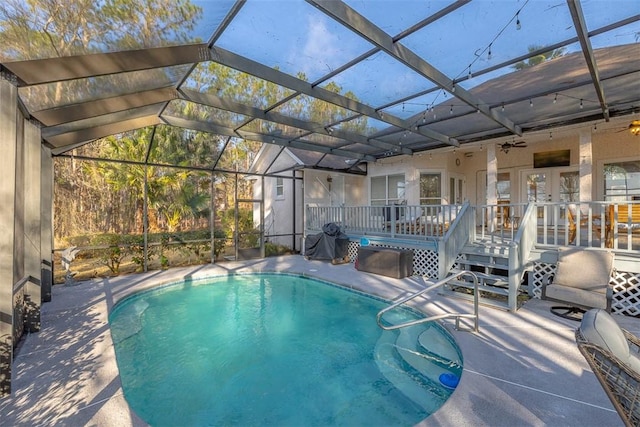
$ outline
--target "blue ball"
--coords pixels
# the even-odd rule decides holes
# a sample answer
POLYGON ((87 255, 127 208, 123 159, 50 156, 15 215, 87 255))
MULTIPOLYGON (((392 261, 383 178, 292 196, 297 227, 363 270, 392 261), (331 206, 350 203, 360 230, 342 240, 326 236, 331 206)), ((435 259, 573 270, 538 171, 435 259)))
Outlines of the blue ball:
POLYGON ((446 387, 450 389, 455 389, 457 386, 459 382, 459 378, 457 375, 450 373, 444 373, 439 376, 439 378, 440 382, 446 387))

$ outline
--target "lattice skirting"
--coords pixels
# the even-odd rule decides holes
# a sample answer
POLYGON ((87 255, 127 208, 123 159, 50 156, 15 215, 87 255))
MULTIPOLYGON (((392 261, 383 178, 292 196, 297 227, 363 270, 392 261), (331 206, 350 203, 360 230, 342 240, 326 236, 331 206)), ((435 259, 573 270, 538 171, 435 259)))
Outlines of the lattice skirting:
MULTIPOLYGON (((372 244, 371 246, 390 248, 407 249, 413 250, 413 274, 430 278, 438 278, 438 253, 430 250, 409 248, 397 245, 378 245, 372 244)), ((350 241, 349 244, 348 251, 349 257, 351 262, 355 262, 360 244, 358 241, 350 241)))
MULTIPOLYGON (((634 316, 640 315, 640 273, 636 273, 616 271, 610 283, 613 287, 612 313, 634 316)), ((533 274, 530 274, 530 278, 529 287, 531 295, 535 298, 541 298, 542 288, 543 281, 548 274, 555 273, 556 268, 556 264, 542 263, 536 262, 534 265, 533 274)))

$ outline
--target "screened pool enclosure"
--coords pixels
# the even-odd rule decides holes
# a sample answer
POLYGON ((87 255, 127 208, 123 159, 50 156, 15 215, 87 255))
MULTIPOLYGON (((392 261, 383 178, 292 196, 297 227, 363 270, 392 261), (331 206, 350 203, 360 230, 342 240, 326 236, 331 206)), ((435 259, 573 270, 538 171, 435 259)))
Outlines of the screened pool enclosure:
MULTIPOLYGON (((611 135, 640 127, 640 14, 636 0, 581 0, 341 1, 328 0, 288 1, 156 1, 147 9, 138 2, 70 2, 64 11, 44 1, 24 2, 9 0, 0 5, 0 140, 2 144, 0 197, 2 202, 0 247, 6 255, 0 263, 0 394, 9 393, 12 353, 22 333, 40 328, 39 307, 46 300, 62 250, 74 245, 93 252, 115 274, 126 257, 139 270, 177 265, 174 256, 185 262, 208 262, 300 251, 304 228, 304 207, 313 203, 309 175, 328 189, 332 175, 360 178, 362 205, 380 204, 370 192, 370 170, 389 159, 417 159, 469 150, 509 149, 524 141, 531 145, 587 127, 611 135)), ((618 163, 640 161, 638 149, 630 145, 618 163)), ((498 182, 497 169, 487 160, 487 176, 498 182)), ((490 189, 482 203, 498 203, 495 191, 490 189)))

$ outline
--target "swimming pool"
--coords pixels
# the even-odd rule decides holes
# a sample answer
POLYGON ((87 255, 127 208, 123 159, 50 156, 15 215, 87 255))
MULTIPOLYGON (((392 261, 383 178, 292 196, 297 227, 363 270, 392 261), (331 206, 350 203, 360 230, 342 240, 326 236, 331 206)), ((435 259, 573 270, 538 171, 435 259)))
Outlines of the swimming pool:
MULTIPOLYGON (((286 274, 249 274, 211 278, 204 281, 186 281, 135 294, 119 302, 110 314, 111 330, 124 394, 131 408, 144 420, 154 426, 245 425, 407 425, 412 425, 427 417, 441 406, 453 392, 438 381, 442 374, 461 376, 462 357, 451 336, 437 324, 418 325, 396 331, 383 331, 376 324, 375 315, 387 302, 317 280, 286 274)), ((419 316, 408 310, 389 312, 398 322, 419 316)))

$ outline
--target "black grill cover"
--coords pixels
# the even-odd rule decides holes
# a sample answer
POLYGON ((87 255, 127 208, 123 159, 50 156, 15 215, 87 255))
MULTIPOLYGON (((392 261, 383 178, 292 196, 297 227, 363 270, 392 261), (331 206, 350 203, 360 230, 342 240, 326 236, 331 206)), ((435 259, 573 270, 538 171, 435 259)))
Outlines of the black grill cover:
POLYGON ((323 226, 323 232, 315 235, 308 236, 305 240, 305 255, 308 259, 323 260, 331 260, 345 258, 348 254, 348 247, 349 239, 347 235, 341 231, 339 226, 334 223, 328 223, 323 226))

